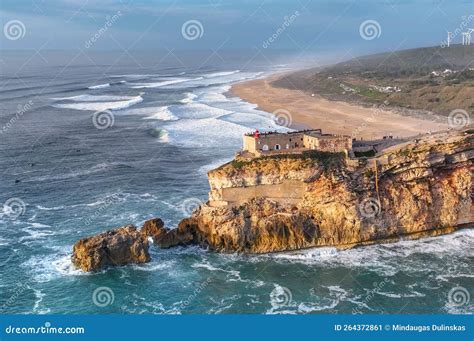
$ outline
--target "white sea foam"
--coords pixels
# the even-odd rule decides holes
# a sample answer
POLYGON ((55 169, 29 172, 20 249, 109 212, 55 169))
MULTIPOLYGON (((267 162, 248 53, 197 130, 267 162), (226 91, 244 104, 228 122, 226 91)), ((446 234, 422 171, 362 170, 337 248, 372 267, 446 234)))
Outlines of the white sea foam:
POLYGON ((247 72, 243 73, 230 73, 224 76, 203 77, 195 78, 197 79, 187 81, 184 85, 178 84, 172 84, 168 85, 168 88, 173 89, 179 89, 184 87, 188 88, 192 88, 207 87, 219 85, 227 85, 242 81, 249 79, 253 79, 257 77, 258 73, 247 72))
POLYGON ((27 242, 24 244, 30 245, 32 241, 35 241, 42 240, 50 236, 54 235, 54 232, 50 230, 46 229, 39 229, 38 226, 29 226, 31 227, 22 228, 21 230, 29 235, 25 236, 23 236, 18 239, 19 243, 27 242))
POLYGON ((145 119, 151 119, 165 121, 171 121, 178 120, 178 118, 170 111, 168 106, 162 106, 164 107, 154 108, 148 108, 153 110, 148 111, 150 112, 145 119))
POLYGON ((104 83, 106 84, 101 84, 88 87, 88 89, 101 89, 105 88, 110 87, 110 83, 104 83))
MULTIPOLYGON (((428 254, 432 256, 445 259, 449 259, 451 255, 462 256, 463 254, 468 255, 474 247, 474 231, 469 229, 458 231, 452 234, 424 239, 414 240, 406 240, 388 244, 382 244, 366 246, 347 250, 338 250, 330 248, 315 248, 294 252, 263 255, 257 257, 268 257, 274 260, 295 263, 313 264, 324 266, 341 266, 353 268, 369 268, 387 276, 392 276, 401 270, 408 272, 430 272, 431 269, 424 267, 422 263, 414 263, 407 260, 400 262, 400 260, 417 254, 428 254)), ((460 269, 452 269, 454 277, 458 277, 460 269)), ((446 267, 448 268, 457 266, 457 264, 451 265, 447 260, 446 267)), ((436 278, 442 280, 442 278, 436 278)))
MULTIPOLYGON (((184 146, 199 147, 212 143, 217 144, 224 148, 239 145, 242 135, 250 130, 257 128, 262 129, 275 129, 271 115, 255 109, 255 105, 249 104, 236 97, 228 97, 223 94, 229 90, 231 81, 228 77, 254 77, 255 73, 240 74, 233 71, 225 72, 226 76, 220 76, 195 82, 187 82, 186 87, 193 83, 200 84, 219 82, 223 81, 221 85, 213 86, 195 90, 187 93, 185 98, 180 101, 185 105, 175 105, 167 108, 181 120, 166 124, 166 129, 169 133, 170 143, 184 146)), ((200 171, 206 171, 205 167, 200 171)))
POLYGON ((281 294, 274 297, 270 296, 270 303, 272 307, 266 311, 266 314, 305 314, 313 312, 326 311, 336 308, 340 302, 348 301, 357 305, 362 305, 357 301, 357 297, 353 298, 350 298, 351 293, 337 285, 329 286, 326 287, 329 293, 323 296, 313 296, 311 301, 307 302, 298 302, 295 297, 291 293, 291 289, 285 289, 278 284, 274 283, 275 291, 281 294), (284 302, 282 302, 282 298, 284 298, 284 302))
POLYGON ((40 210, 51 211, 60 210, 65 209, 65 206, 61 205, 62 206, 46 207, 41 205, 37 205, 36 208, 40 210))
POLYGON ((159 140, 162 142, 169 142, 169 134, 167 130, 162 129, 159 136, 159 140))
POLYGON ((31 257, 20 265, 23 268, 31 274, 34 281, 41 283, 48 282, 54 279, 64 276, 83 276, 99 274, 105 272, 105 270, 93 273, 87 273, 77 268, 72 264, 70 251, 73 246, 57 246, 53 248, 55 250, 53 254, 43 255, 36 255, 31 257))
POLYGON ((204 103, 193 103, 195 102, 184 105, 186 106, 175 106, 169 107, 179 118, 186 119, 203 119, 222 116, 232 114, 233 112, 226 109, 214 106, 204 103))
POLYGON ((139 78, 143 78, 156 76, 158 75, 150 74, 124 74, 122 75, 112 75, 109 77, 116 78, 130 78, 134 79, 139 78))
POLYGON ((120 101, 131 100, 137 97, 135 96, 125 96, 103 95, 94 95, 84 94, 82 95, 72 96, 68 97, 56 98, 51 98, 52 100, 57 101, 64 101, 87 102, 98 102, 105 101, 103 102, 114 101, 120 101))
POLYGON ((153 272, 163 270, 171 269, 175 267, 176 265, 177 264, 173 261, 161 261, 159 262, 152 262, 144 264, 133 264, 131 267, 135 270, 150 272, 153 272))
MULTIPOLYGON (((200 102, 208 103, 210 102, 214 103, 219 102, 223 102, 228 103, 232 101, 225 95, 223 94, 229 91, 231 87, 230 85, 225 85, 223 86, 216 86, 209 89, 203 92, 199 92, 199 95, 195 95, 196 100, 200 102)), ((239 98, 238 100, 241 104, 242 103, 239 98)))
POLYGON ((50 225, 39 223, 30 223, 30 226, 34 228, 44 228, 51 227, 50 225))
POLYGON ((40 309, 40 305, 46 295, 42 291, 38 289, 32 288, 33 291, 36 299, 35 300, 33 308, 33 313, 40 314, 46 314, 50 312, 50 310, 49 308, 45 309, 40 309))
POLYGON ((391 298, 403 298, 420 297, 424 297, 427 295, 414 291, 413 291, 409 293, 398 294, 396 293, 379 291, 375 291, 377 294, 391 298))
POLYGON ((242 112, 236 112, 221 118, 223 120, 241 125, 247 127, 247 132, 252 131, 257 128, 261 130, 265 130, 272 131, 276 130, 280 132, 286 132, 292 130, 283 126, 279 126, 273 121, 272 116, 266 113, 256 111, 248 113, 242 112))
POLYGON ((179 101, 184 104, 190 103, 198 96, 193 93, 190 92, 186 93, 185 92, 185 96, 187 96, 179 101))
POLYGON ((230 271, 220 268, 215 267, 210 264, 206 262, 207 263, 196 263, 191 266, 191 267, 196 268, 202 268, 211 271, 217 271, 230 272, 230 271))
POLYGON ((227 71, 217 72, 210 73, 205 75, 206 78, 210 78, 217 77, 227 76, 238 73, 241 71, 239 70, 235 70, 231 71, 227 71))
POLYGON ((319 248, 315 248, 299 252, 289 253, 276 253, 270 256, 273 258, 278 259, 294 260, 307 261, 320 260, 325 259, 329 257, 337 257, 338 253, 337 249, 332 247, 323 247, 319 248))
POLYGON ((131 87, 131 88, 135 89, 148 88, 154 88, 163 87, 169 85, 181 83, 190 81, 194 81, 199 80, 204 78, 202 77, 199 77, 195 78, 186 78, 172 79, 164 80, 156 82, 140 83, 130 83, 131 87))
POLYGON ((123 101, 105 102, 90 102, 72 103, 68 103, 54 104, 53 106, 57 108, 72 109, 77 110, 94 111, 115 110, 119 110, 127 108, 143 101, 143 98, 140 96, 136 96, 131 99, 123 101))
POLYGON ((243 278, 242 279, 240 271, 236 270, 234 265, 227 266, 217 267, 212 265, 206 261, 201 262, 197 262, 190 267, 197 269, 204 269, 208 271, 226 273, 227 275, 226 281, 231 282, 237 282, 246 283, 253 287, 260 287, 265 285, 265 282, 260 280, 256 280, 253 278, 249 279, 243 278))
POLYGON ((58 258, 56 259, 51 261, 52 268, 57 271, 60 275, 71 276, 76 276, 87 275, 87 273, 86 273, 74 266, 74 265, 71 260, 71 255, 65 255, 58 258))
POLYGON ((171 121, 179 119, 169 110, 169 106, 153 106, 151 107, 135 108, 127 109, 121 112, 122 115, 135 115, 144 116, 144 119, 151 119, 163 121, 171 121))
POLYGON ((210 144, 215 144, 221 147, 230 147, 239 144, 242 136, 249 129, 240 125, 213 118, 206 118, 202 119, 185 119, 177 121, 167 125, 166 128, 168 130, 170 138, 170 143, 190 147, 200 147, 207 146, 210 144))
POLYGON ((179 74, 174 73, 176 74, 131 74, 113 75, 109 77, 116 78, 138 78, 157 77, 165 77, 179 75, 183 75, 187 73, 184 71, 182 72, 177 73, 179 74))
POLYGON ((51 226, 50 225, 34 222, 32 223, 28 223, 28 226, 21 229, 21 230, 29 235, 18 238, 19 242, 22 242, 26 240, 33 240, 44 239, 44 238, 49 236, 54 235, 54 232, 50 230, 51 226))

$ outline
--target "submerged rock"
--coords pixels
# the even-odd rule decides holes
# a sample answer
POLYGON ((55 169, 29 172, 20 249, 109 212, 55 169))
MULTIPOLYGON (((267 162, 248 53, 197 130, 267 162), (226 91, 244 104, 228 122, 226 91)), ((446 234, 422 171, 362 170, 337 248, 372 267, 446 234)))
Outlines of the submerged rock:
POLYGON ((95 236, 85 238, 80 240, 74 245, 73 250, 72 261, 74 265, 86 272, 98 270, 108 266, 123 265, 133 263, 145 263, 150 261, 150 257, 148 251, 149 246, 148 241, 133 225, 126 225, 126 226, 113 230, 108 231, 95 236))

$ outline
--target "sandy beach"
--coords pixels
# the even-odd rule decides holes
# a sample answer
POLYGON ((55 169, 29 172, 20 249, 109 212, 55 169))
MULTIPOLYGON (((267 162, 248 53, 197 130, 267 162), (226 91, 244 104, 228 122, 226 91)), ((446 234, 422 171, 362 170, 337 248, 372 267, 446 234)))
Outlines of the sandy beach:
POLYGON ((372 139, 388 135, 404 137, 447 129, 449 125, 407 116, 403 116, 393 111, 365 107, 338 101, 327 100, 316 94, 313 96, 298 90, 291 90, 273 87, 270 83, 282 75, 275 75, 267 78, 243 82, 234 85, 230 90, 232 94, 237 96, 248 102, 258 105, 259 109, 272 113, 281 113, 283 121, 289 122, 292 128, 321 128, 323 132, 350 135, 357 138, 372 139))

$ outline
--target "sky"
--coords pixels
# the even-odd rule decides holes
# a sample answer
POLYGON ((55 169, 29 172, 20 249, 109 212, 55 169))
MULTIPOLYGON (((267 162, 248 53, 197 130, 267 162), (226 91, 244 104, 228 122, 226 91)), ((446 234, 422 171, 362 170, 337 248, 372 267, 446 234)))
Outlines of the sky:
MULTIPOLYGON (((474 27, 474 0, 421 0, 417 1, 395 0, 243 0, 239 1, 223 0, 36 0, 1 0, 1 22, 3 30, 0 40, 0 49, 80 49, 103 50, 206 49, 248 49, 305 51, 314 52, 337 51, 354 53, 388 51, 414 47, 439 45, 446 37, 446 32, 467 26, 474 27), (362 32, 369 25, 366 37, 362 32)), ((454 42, 461 42, 461 35, 453 37, 454 42)))

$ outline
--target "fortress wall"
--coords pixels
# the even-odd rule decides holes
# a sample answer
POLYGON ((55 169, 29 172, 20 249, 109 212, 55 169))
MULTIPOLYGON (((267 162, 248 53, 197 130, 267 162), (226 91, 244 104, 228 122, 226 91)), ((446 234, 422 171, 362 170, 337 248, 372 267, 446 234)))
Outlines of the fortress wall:
POLYGON ((259 140, 260 144, 258 145, 258 149, 263 149, 263 146, 266 145, 269 147, 269 150, 274 150, 276 145, 279 144, 281 149, 286 149, 287 144, 289 148, 295 148, 296 146, 303 147, 303 134, 290 134, 292 135, 284 134, 276 134, 272 135, 261 136, 259 140))
POLYGON ((212 190, 209 194, 210 205, 214 207, 213 202, 217 205, 222 206, 224 201, 228 204, 226 205, 237 206, 254 198, 264 197, 270 200, 273 200, 285 205, 293 205, 301 201, 306 190, 306 184, 300 181, 287 181, 279 184, 261 185, 246 187, 238 187, 224 188, 216 190, 212 190))
POLYGON ((338 152, 347 151, 352 149, 352 141, 350 137, 342 137, 336 136, 338 137, 334 137, 326 138, 327 137, 318 138, 319 140, 319 147, 318 149, 322 151, 333 152, 338 152))
POLYGON ((256 151, 256 147, 257 143, 254 137, 252 136, 244 136, 243 139, 243 150, 251 153, 255 153, 256 151))
POLYGON ((262 134, 257 140, 252 136, 244 136, 243 150, 257 155, 259 152, 266 153, 274 151, 278 151, 281 153, 285 153, 291 150, 299 149, 303 148, 313 150, 317 150, 331 152, 337 152, 348 151, 352 149, 352 139, 347 136, 324 135, 301 132, 299 133, 284 134, 280 133, 274 134, 262 134), (279 144, 279 149, 274 148, 279 144))

